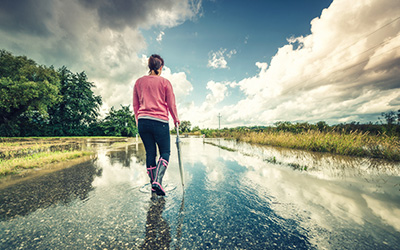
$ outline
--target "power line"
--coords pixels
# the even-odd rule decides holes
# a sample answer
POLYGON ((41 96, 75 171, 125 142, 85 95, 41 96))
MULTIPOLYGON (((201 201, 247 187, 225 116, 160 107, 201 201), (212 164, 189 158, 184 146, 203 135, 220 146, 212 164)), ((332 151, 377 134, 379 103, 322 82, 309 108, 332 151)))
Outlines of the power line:
MULTIPOLYGON (((382 55, 392 51, 393 50, 400 48, 400 44, 399 46, 397 46, 391 49, 374 56, 370 57, 367 59, 358 63, 348 67, 346 69, 342 69, 342 70, 346 70, 354 67, 364 63, 368 61, 373 58, 378 57, 382 55)), ((337 71, 339 71, 338 69, 337 71)))
POLYGON ((219 131, 220 129, 220 118, 222 117, 220 113, 218 114, 219 124, 219 131))
MULTIPOLYGON (((334 74, 340 71, 345 71, 355 67, 364 63, 370 60, 370 59, 378 57, 384 54, 386 54, 396 49, 400 48, 400 45, 393 48, 381 53, 368 58, 368 59, 362 61, 355 64, 342 69, 339 69, 332 72, 329 74, 334 74)), ((293 86, 292 87, 292 88, 288 90, 292 90, 293 87, 298 86, 301 84, 297 84, 293 86)), ((290 93, 292 91, 286 91, 288 92, 284 92, 284 94, 290 93)), ((320 75, 320 74, 317 75, 311 78, 310 79, 314 78, 320 75)), ((320 81, 316 81, 312 84, 318 83, 320 81)), ((309 81, 308 79, 307 81, 309 81)))
MULTIPOLYGON (((396 18, 388 23, 387 23, 384 25, 373 31, 367 35, 362 39, 364 39, 375 33, 380 30, 389 25, 400 19, 400 16, 396 18)), ((351 47, 360 41, 357 41, 347 47, 343 49, 343 51, 351 47)))
MULTIPOLYGON (((399 48, 399 46, 396 47, 387 51, 373 56, 356 64, 340 69, 339 69, 332 72, 330 73, 333 74, 339 71, 345 71, 356 66, 366 62, 372 58, 374 58, 387 53, 395 49, 399 48)), ((384 41, 380 43, 371 47, 364 51, 355 55, 351 58, 345 61, 345 63, 346 63, 363 54, 367 52, 384 44, 388 44, 388 41, 384 41)), ((395 18, 395 19, 373 31, 367 35, 362 39, 364 39, 375 33, 380 30, 389 25, 399 20, 400 20, 400 17, 395 18)), ((341 53, 358 43, 360 41, 357 41, 343 49, 339 52, 337 53, 341 53)), ((318 77, 319 76, 323 74, 321 73, 318 74, 302 82, 309 82, 313 79, 318 77)), ((336 68, 340 66, 340 64, 331 67, 327 70, 329 71, 336 68)), ((393 39, 397 38, 400 34, 397 35, 391 39, 393 39)), ((299 83, 300 84, 295 84, 292 88, 301 84, 299 83)), ((286 93, 290 93, 290 90, 287 92, 286 93)), ((318 81, 314 82, 317 83, 318 81)))

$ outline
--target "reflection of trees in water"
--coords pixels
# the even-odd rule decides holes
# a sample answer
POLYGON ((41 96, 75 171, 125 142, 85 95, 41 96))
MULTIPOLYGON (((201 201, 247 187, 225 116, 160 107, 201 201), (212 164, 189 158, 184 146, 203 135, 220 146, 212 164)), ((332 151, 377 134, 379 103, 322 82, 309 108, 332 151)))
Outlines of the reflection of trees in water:
POLYGON ((147 214, 146 231, 145 240, 140 249, 169 249, 171 241, 170 228, 167 221, 162 217, 162 213, 165 207, 165 198, 158 198, 157 200, 153 201, 147 214))
MULTIPOLYGON (((312 172, 323 172, 326 176, 343 178, 346 177, 367 177, 372 174, 377 175, 399 175, 399 163, 386 161, 381 159, 337 155, 329 153, 312 152, 303 150, 282 148, 262 145, 255 145, 247 143, 239 142, 232 140, 218 140, 220 145, 229 147, 245 155, 261 158, 264 161, 274 164, 285 165, 294 169, 297 170, 312 172)), ((218 141, 211 139, 206 139, 209 141, 218 141)))
POLYGON ((129 169, 131 162, 131 158, 133 154, 132 152, 127 151, 120 149, 115 149, 117 150, 110 151, 105 154, 109 157, 111 165, 114 165, 118 163, 122 164, 123 167, 128 167, 129 169))
POLYGON ((124 147, 125 148, 120 148, 107 152, 107 155, 110 159, 112 165, 116 163, 120 163, 124 167, 130 168, 133 159, 136 162, 144 164, 145 162, 145 151, 144 147, 142 143, 139 144, 134 144, 124 147))
POLYGON ((97 169, 93 163, 93 160, 68 168, 16 184, 0 190, 0 219, 1 221, 10 219, 16 216, 24 216, 41 208, 46 208, 52 205, 60 203, 68 203, 76 199, 84 200, 88 198, 88 193, 93 189, 92 184, 95 177, 101 175, 101 170, 97 169))
POLYGON ((131 145, 130 147, 134 150, 137 161, 137 162, 142 164, 145 165, 146 161, 146 154, 145 150, 144 145, 145 144, 141 143, 136 145, 131 145))

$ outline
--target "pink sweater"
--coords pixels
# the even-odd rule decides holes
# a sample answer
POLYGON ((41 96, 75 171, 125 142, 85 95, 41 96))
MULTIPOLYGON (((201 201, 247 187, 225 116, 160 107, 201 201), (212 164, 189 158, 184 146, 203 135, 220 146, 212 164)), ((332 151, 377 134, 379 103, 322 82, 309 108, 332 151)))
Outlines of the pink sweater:
POLYGON ((140 78, 136 81, 133 92, 133 107, 137 125, 138 123, 138 119, 148 117, 153 118, 167 122, 169 121, 168 112, 169 111, 173 119, 175 124, 179 122, 173 90, 171 83, 166 79, 160 76, 151 75, 147 75, 140 78))

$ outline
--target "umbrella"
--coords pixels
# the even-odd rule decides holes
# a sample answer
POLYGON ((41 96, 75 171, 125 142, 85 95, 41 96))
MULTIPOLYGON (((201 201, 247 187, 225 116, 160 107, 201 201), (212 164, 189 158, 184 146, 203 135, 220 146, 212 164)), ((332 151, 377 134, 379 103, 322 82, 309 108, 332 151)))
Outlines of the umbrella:
POLYGON ((179 142, 180 144, 179 133, 179 126, 180 125, 176 124, 177 137, 176 138, 176 144, 177 148, 178 156, 179 167, 181 180, 182 186, 183 192, 184 190, 184 182, 183 169, 181 159, 180 150, 180 146, 179 142))

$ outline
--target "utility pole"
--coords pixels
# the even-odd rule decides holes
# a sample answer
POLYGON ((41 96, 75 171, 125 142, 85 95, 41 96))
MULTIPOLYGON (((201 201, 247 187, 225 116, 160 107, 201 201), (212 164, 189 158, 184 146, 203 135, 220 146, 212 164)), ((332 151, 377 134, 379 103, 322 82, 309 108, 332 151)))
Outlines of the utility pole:
POLYGON ((218 116, 219 122, 219 131, 220 129, 220 119, 222 116, 221 117, 220 112, 218 116))

